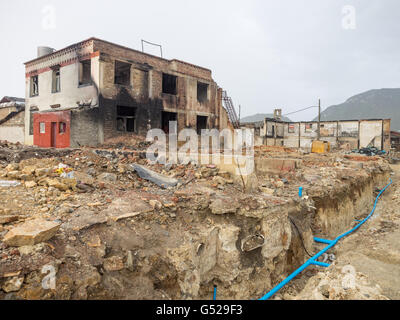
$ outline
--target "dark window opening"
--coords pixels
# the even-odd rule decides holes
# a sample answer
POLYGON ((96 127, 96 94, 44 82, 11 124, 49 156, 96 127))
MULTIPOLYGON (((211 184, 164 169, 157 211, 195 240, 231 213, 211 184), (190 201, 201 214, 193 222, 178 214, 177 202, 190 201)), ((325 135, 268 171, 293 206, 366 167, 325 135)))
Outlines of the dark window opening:
POLYGON ((79 85, 84 85, 91 84, 92 80, 91 79, 91 60, 84 60, 86 61, 81 61, 79 64, 79 85))
POLYGON ((30 96, 32 97, 37 96, 39 95, 38 80, 38 75, 37 75, 30 78, 30 96))
POLYGON ((128 86, 130 85, 131 64, 122 62, 120 61, 115 61, 115 76, 114 83, 116 84, 128 86))
POLYGON ((52 93, 55 93, 60 92, 60 68, 61 67, 57 66, 53 68, 52 75, 52 93))
POLYGON ((64 122, 60 122, 59 125, 59 134, 64 134, 66 131, 66 123, 64 122))
POLYGON ((162 92, 168 94, 176 95, 177 93, 177 77, 172 75, 166 74, 163 73, 162 84, 162 92))
POLYGON ((197 116, 197 127, 196 125, 197 130, 197 134, 201 135, 201 130, 203 129, 207 129, 207 121, 208 117, 206 116, 197 116))
POLYGON ((305 124, 305 132, 312 132, 312 124, 305 124))
POLYGON ((136 108, 133 107, 117 106, 117 131, 126 132, 136 132, 136 108))
POLYGON ((164 132, 164 133, 168 134, 169 132, 169 122, 172 121, 177 121, 177 113, 169 112, 162 112, 162 123, 161 127, 164 132))
POLYGON ((33 111, 30 111, 29 116, 29 135, 33 135, 33 111))
POLYGON ((135 130, 135 119, 133 118, 126 118, 126 131, 129 132, 134 132, 135 130))
POLYGON ((197 82, 197 98, 198 102, 203 103, 208 101, 208 84, 203 83, 199 82, 197 82))

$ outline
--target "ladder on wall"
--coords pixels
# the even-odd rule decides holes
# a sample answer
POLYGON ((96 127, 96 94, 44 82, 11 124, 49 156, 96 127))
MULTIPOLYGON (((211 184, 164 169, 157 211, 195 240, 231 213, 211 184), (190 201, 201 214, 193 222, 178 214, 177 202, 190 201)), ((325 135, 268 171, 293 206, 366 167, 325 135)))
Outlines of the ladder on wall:
POLYGON ((226 91, 223 91, 222 93, 222 97, 223 105, 227 112, 228 116, 229 119, 235 129, 241 128, 240 127, 240 125, 238 117, 234 107, 232 99, 228 96, 226 91))

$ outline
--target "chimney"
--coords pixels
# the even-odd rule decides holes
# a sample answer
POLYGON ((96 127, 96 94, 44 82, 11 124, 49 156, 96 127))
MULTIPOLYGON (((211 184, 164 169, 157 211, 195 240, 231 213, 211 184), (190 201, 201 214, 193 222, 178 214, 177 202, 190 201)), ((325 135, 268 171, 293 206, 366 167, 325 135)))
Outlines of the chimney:
POLYGON ((37 58, 39 58, 46 55, 53 53, 56 50, 54 49, 49 47, 43 46, 39 46, 37 49, 37 58))
POLYGON ((282 109, 274 109, 274 119, 279 120, 281 120, 282 116, 282 109))

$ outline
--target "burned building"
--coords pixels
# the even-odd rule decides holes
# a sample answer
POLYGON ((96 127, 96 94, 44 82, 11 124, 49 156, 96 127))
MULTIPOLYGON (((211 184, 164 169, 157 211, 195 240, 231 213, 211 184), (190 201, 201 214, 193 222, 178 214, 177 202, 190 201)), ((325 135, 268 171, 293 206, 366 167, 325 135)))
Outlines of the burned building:
MULTIPOLYGON (((355 120, 323 121, 320 122, 320 140, 327 141, 334 147, 346 147, 349 149, 356 149, 371 146, 389 151, 390 147, 390 119, 369 119, 365 120, 355 120)), ((297 148, 310 149, 313 141, 318 139, 318 122, 314 121, 308 122, 287 122, 272 118, 266 118, 261 133, 263 140, 263 144, 271 146, 281 146, 297 148)))
POLYGON ((24 98, 20 98, 5 96, 0 101, 0 140, 6 140, 10 142, 17 143, 15 142, 24 143, 24 124, 25 102, 24 98))
POLYGON ((168 130, 169 121, 177 121, 178 129, 191 128, 198 130, 209 128, 223 129, 229 126, 229 120, 221 101, 222 91, 211 77, 211 70, 181 61, 165 59, 95 38, 91 38, 57 51, 46 47, 39 47, 37 58, 25 63, 26 73, 26 105, 25 126, 30 129, 25 131, 25 143, 44 147, 95 146, 117 135, 146 134, 148 127, 168 130))

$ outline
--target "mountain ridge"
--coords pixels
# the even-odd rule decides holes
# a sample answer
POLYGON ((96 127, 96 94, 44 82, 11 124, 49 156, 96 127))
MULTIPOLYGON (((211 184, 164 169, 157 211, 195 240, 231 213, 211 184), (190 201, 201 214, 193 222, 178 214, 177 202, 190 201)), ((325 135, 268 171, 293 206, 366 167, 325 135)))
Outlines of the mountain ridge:
MULTIPOLYGON (((264 121, 265 118, 273 118, 273 113, 258 113, 253 115, 244 117, 245 118, 240 119, 240 123, 248 123, 264 121)), ((282 119, 283 121, 292 122, 291 119, 288 118, 284 116, 282 116, 282 119)))
MULTIPOLYGON (((381 89, 372 89, 362 93, 352 96, 342 103, 337 105, 332 105, 321 112, 321 121, 338 120, 352 120, 361 119, 365 120, 370 119, 391 119, 391 130, 400 130, 400 88, 383 88, 381 89)), ((312 120, 317 122, 318 118, 317 117, 312 120)))

